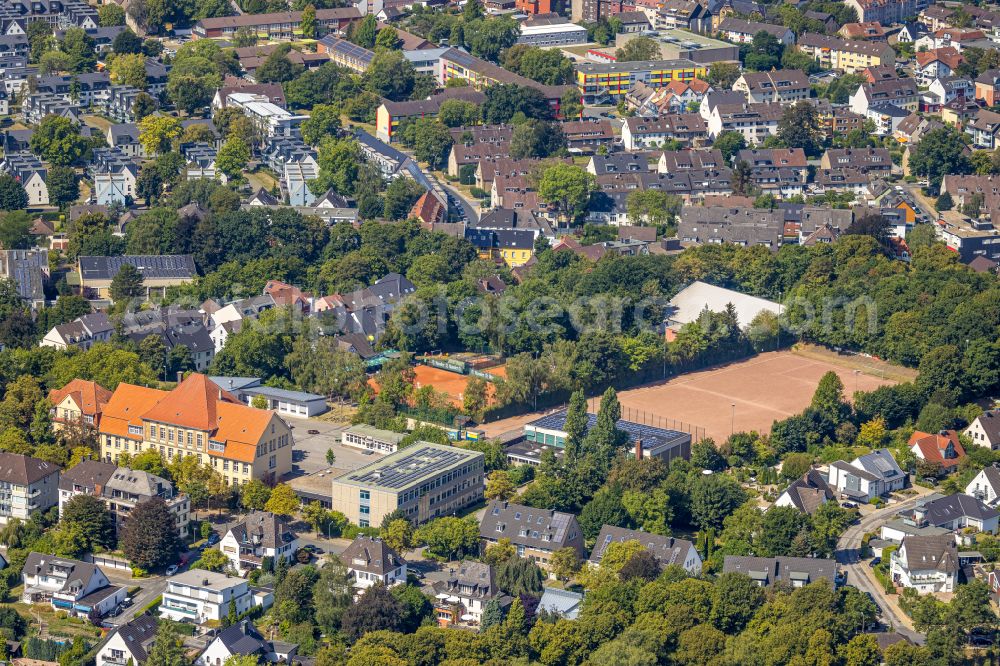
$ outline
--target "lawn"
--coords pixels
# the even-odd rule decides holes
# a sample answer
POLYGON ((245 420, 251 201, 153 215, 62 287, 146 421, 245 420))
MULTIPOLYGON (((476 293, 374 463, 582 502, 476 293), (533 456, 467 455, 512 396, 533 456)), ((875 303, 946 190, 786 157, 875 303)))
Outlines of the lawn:
MULTIPOLYGON (((93 642, 100 637, 102 632, 85 618, 74 618, 69 616, 63 611, 55 611, 47 604, 33 604, 29 606, 20 603, 14 605, 15 609, 28 621, 31 633, 40 634, 39 622, 45 625, 45 636, 55 639, 82 636, 93 642)), ((16 590, 12 590, 13 595, 16 590)))

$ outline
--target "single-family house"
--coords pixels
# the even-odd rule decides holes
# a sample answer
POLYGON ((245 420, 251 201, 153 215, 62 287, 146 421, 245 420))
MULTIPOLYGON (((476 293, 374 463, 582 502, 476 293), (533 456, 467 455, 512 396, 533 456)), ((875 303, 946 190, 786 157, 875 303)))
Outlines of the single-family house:
POLYGON ((936 536, 905 536, 898 549, 891 554, 890 573, 893 582, 899 586, 913 588, 920 594, 943 592, 953 592, 957 584, 959 565, 958 551, 956 541, 951 534, 936 536))

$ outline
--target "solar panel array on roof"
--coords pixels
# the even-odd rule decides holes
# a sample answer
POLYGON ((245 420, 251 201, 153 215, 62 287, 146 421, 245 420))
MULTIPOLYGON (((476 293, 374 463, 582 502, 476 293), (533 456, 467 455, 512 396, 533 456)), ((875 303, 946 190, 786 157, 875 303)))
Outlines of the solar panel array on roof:
MULTIPOLYGON (((628 434, 630 441, 642 440, 647 447, 654 447, 659 443, 667 443, 679 441, 691 437, 686 433, 674 430, 654 427, 621 419, 616 423, 616 427, 628 434)), ((566 415, 566 409, 541 417, 526 425, 541 429, 563 431, 565 427, 566 415)), ((593 414, 588 414, 588 422, 587 427, 588 431, 596 425, 597 417, 593 414)))
POLYGON ((347 474, 343 479, 360 483, 366 483, 392 489, 403 488, 432 473, 444 470, 456 464, 474 457, 468 451, 442 447, 433 447, 425 445, 406 450, 403 456, 395 460, 388 460, 368 466, 347 474))
POLYGON ((113 279, 123 265, 129 264, 137 268, 144 278, 148 279, 167 278, 187 278, 194 277, 196 273, 191 255, 127 255, 115 257, 80 257, 80 271, 83 279, 113 279))
POLYGON ((369 50, 354 44, 346 40, 338 40, 330 46, 335 51, 347 57, 353 58, 367 62, 369 62, 373 59, 374 53, 369 50))

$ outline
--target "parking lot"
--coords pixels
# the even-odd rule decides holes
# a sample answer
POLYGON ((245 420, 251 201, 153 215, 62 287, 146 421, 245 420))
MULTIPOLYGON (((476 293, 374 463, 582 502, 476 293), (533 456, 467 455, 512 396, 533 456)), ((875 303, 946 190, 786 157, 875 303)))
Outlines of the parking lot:
POLYGON ((296 420, 294 423, 293 472, 280 480, 288 483, 293 489, 329 498, 332 478, 345 472, 359 468, 381 458, 378 454, 366 454, 359 449, 342 446, 341 441, 341 432, 349 426, 345 423, 333 423, 311 419, 309 420, 296 420), (332 467, 326 460, 327 451, 332 449, 336 459, 332 467), (317 431, 311 435, 309 431, 317 431))

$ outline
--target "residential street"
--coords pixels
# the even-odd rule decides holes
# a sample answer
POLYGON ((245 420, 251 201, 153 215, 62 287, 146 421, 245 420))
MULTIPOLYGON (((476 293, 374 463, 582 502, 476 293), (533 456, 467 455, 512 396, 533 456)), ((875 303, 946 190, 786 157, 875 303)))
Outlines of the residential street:
POLYGON ((889 600, 884 592, 880 583, 874 578, 868 562, 860 558, 862 540, 865 533, 877 531, 881 525, 900 511, 912 507, 928 490, 914 486, 919 494, 905 501, 888 506, 863 516, 858 524, 850 526, 838 541, 838 549, 835 555, 847 578, 847 583, 864 592, 870 593, 882 610, 882 621, 917 644, 924 644, 925 636, 914 630, 908 618, 899 610, 898 605, 889 600))

